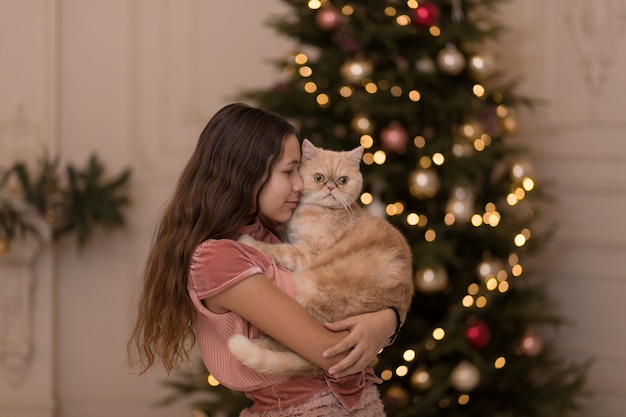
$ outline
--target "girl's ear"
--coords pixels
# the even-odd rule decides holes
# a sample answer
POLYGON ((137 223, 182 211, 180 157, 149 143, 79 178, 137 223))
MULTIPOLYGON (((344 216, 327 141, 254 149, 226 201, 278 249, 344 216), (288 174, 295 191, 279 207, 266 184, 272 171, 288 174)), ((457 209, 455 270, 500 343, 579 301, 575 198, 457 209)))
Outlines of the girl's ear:
POLYGON ((316 153, 317 149, 308 139, 304 139, 302 145, 302 161, 306 161, 312 159, 316 153))

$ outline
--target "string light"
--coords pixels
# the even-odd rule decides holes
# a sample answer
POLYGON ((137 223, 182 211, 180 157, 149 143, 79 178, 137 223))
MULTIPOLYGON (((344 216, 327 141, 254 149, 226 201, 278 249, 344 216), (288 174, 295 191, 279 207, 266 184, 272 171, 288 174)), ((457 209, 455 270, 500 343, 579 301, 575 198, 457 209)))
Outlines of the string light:
POLYGON ((207 380, 207 381, 209 385, 214 387, 220 385, 219 381, 214 377, 212 376, 214 375, 209 374, 207 380))

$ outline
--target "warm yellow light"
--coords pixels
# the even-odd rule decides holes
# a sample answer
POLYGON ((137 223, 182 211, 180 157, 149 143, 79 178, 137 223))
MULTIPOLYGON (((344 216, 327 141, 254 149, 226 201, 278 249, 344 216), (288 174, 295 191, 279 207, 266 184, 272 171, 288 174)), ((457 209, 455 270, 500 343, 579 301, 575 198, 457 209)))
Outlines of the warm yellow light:
POLYGON ((474 302, 474 298, 470 295, 466 295, 462 300, 462 305, 467 308, 471 307, 472 306, 474 302))
POLYGON ((478 214, 473 214, 470 221, 473 226, 478 227, 482 225, 483 221, 482 217, 478 214))
POLYGON ((506 359, 503 357, 499 357, 495 360, 494 365, 494 366, 496 369, 500 369, 504 367, 506 363, 506 359))
POLYGON ((403 359, 407 362, 411 362, 415 359, 416 355, 416 353, 414 350, 410 349, 408 350, 406 350, 403 354, 403 359))
POLYGON ((433 330, 432 335, 435 340, 442 340, 445 336, 445 330, 439 327, 433 330))
POLYGON ((451 226, 455 223, 456 219, 453 213, 447 213, 446 214, 444 217, 444 222, 447 226, 451 226))
POLYGON ((419 215, 416 213, 409 213, 406 218, 407 223, 412 226, 414 226, 418 224, 419 220, 419 215))
POLYGON ((304 86, 304 90, 308 93, 312 93, 316 91, 317 90, 317 86, 314 82, 308 81, 304 86))
POLYGON ((511 206, 515 206, 518 202, 519 201, 515 195, 516 194, 510 193, 509 193, 506 198, 507 204, 509 204, 511 206))
POLYGON ((308 56, 303 53, 299 53, 295 55, 294 60, 297 64, 302 65, 308 62, 308 56))
POLYGON ((368 93, 373 94, 377 92, 378 88, 376 84, 372 82, 368 82, 365 86, 365 89, 368 93))
POLYGON ((509 290, 510 286, 508 282, 507 281, 503 281, 499 283, 498 287, 498 291, 501 293, 505 293, 509 290))
POLYGON ((363 162, 367 165, 371 165, 374 163, 374 159, 373 154, 368 152, 369 153, 365 153, 362 158, 363 162))
POLYGON ((372 136, 365 134, 360 137, 360 143, 364 148, 368 149, 372 147, 374 142, 372 136))
POLYGON ((408 371, 408 367, 404 365, 402 365, 396 368, 396 375, 400 377, 403 377, 407 375, 408 371))
POLYGON ((514 238, 514 243, 517 247, 521 247, 525 245, 526 241, 526 237, 525 236, 521 234, 517 234, 514 238))
POLYGON ((507 106, 503 105, 499 105, 496 110, 496 115, 497 113, 498 117, 502 118, 506 117, 509 113, 509 110, 507 106))
POLYGON ((433 163, 434 163, 439 166, 443 165, 444 161, 445 163, 445 158, 443 154, 439 153, 435 153, 434 155, 433 153, 432 159, 433 163))
MULTIPOLYGON (((394 204, 397 214, 402 214, 400 213, 404 212, 404 208, 405 208, 403 203, 401 202, 397 202, 394 204)), ((425 216, 424 217, 425 219, 425 216)), ((419 222, 418 223, 419 225, 419 222)))
POLYGON ((322 3, 320 0, 309 0, 308 5, 309 8, 313 10, 319 9, 321 7, 322 3))
POLYGON ((522 184, 523 188, 527 191, 530 191, 534 189, 534 180, 528 177, 525 177, 522 182, 522 184))
POLYGON ((521 276, 523 272, 523 267, 519 264, 517 264, 512 266, 511 272, 513 276, 517 277, 521 276))
POLYGON ((389 370, 383 370, 380 375, 381 379, 386 380, 390 380, 393 376, 393 372, 389 370))
POLYGON ((347 98, 353 95, 353 91, 352 87, 348 86, 344 86, 340 88, 339 93, 342 97, 347 98))
POLYGON ((485 89, 482 85, 478 84, 477 84, 473 86, 472 90, 474 94, 475 95, 480 98, 481 97, 483 97, 485 93, 485 89))
POLYGON ((441 32, 440 28, 437 26, 432 26, 429 28, 429 32, 432 36, 436 37, 440 36, 441 32))
POLYGON ((406 26, 410 24, 411 23, 411 19, 406 15, 398 15, 396 19, 396 23, 400 26, 406 26))
POLYGON ((342 7, 341 11, 343 15, 349 16, 353 14, 354 13, 354 9, 353 6, 349 5, 346 5, 342 7))
POLYGON ((421 94, 416 90, 411 90, 408 95, 409 99, 414 102, 418 102, 421 98, 421 94))
POLYGON ((492 277, 490 278, 488 278, 485 283, 486 287, 489 291, 492 291, 496 289, 498 285, 498 280, 492 277))
POLYGON ((418 1, 416 0, 408 0, 407 2, 407 6, 410 8, 415 9, 418 7, 418 1))
POLYGON ((308 77, 310 77, 312 74, 312 70, 310 67, 306 66, 302 66, 298 71, 301 76, 305 78, 308 77))
POLYGON ((419 160, 419 166, 425 169, 429 168, 432 164, 432 160, 430 157, 426 156, 422 156, 419 160))
POLYGON ((402 88, 398 86, 393 86, 392 88, 391 86, 390 93, 395 97, 400 97, 402 94, 402 88))
POLYGON ((477 138, 479 139, 475 139, 473 143, 474 149, 480 152, 484 150, 485 149, 485 145, 481 138, 477 138))
POLYGON ((360 201, 365 205, 368 205, 372 203, 373 201, 373 196, 371 193, 365 192, 363 193, 362 193, 360 197, 360 201))
POLYGON ((414 145, 418 148, 423 148, 425 145, 425 138, 422 136, 415 136, 413 141, 414 145))
POLYGON ((219 381, 210 374, 209 375, 207 379, 209 385, 214 387, 220 385, 219 381))
POLYGON ((458 399, 458 403, 461 405, 466 405, 468 402, 469 404, 469 398, 470 398, 468 394, 461 394, 458 399))
POLYGON ((397 13, 396 9, 393 7, 389 6, 384 9, 384 12, 387 16, 392 17, 390 16, 395 16, 397 13))
POLYGON ((385 213, 389 216, 393 216, 398 214, 397 209, 395 204, 388 204, 385 209, 385 213))
POLYGON ((374 162, 379 165, 381 165, 385 163, 386 159, 386 154, 384 151, 380 150, 379 150, 374 153, 374 162))
POLYGON ((474 295, 478 294, 478 293, 480 289, 479 285, 475 283, 473 283, 468 286, 468 294, 474 295))
POLYGON ((484 308, 487 304, 487 298, 483 296, 481 296, 476 299, 476 306, 479 308, 484 308))
POLYGON ((330 101, 328 95, 324 94, 319 94, 316 98, 316 100, 318 104, 321 107, 325 107, 329 105, 330 101))
POLYGON ((427 242, 433 242, 436 238, 436 233, 434 230, 430 229, 426 231, 424 235, 427 242))

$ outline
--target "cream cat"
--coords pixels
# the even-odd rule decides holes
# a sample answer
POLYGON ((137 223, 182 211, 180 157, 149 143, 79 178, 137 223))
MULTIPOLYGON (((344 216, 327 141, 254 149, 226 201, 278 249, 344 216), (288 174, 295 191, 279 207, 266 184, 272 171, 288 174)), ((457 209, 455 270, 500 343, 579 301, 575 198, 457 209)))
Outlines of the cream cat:
MULTIPOLYGON (((362 189, 362 177, 359 167, 364 148, 359 147, 351 151, 337 152, 318 148, 305 138, 302 145, 302 160, 299 170, 304 182, 299 205, 286 227, 286 236, 289 243, 269 244, 257 241, 245 234, 239 241, 258 249, 292 272, 296 298, 319 322, 332 322, 362 313, 376 311, 392 306, 405 313, 409 308, 414 290, 411 253, 404 236, 389 223, 382 219, 371 215, 356 203, 362 189)), ((317 366, 269 338, 261 338, 251 341, 241 334, 229 339, 229 348, 242 363, 260 372, 273 374, 304 373, 318 370, 317 366)))

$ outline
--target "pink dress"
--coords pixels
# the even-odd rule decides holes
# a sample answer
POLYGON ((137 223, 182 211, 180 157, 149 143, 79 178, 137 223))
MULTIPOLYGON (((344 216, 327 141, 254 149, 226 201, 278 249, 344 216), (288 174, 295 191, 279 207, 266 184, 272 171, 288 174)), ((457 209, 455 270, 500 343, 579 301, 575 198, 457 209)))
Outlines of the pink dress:
MULTIPOLYGON (((261 331, 233 312, 214 314, 202 304, 202 300, 226 290, 255 274, 262 274, 284 292, 292 296, 294 291, 290 272, 278 266, 269 258, 253 248, 228 239, 203 241, 196 249, 192 257, 188 286, 190 296, 198 314, 195 326, 196 341, 204 363, 211 374, 222 384, 231 389, 243 392, 255 402, 251 408, 243 412, 242 416, 364 416, 384 416, 378 391, 374 384, 381 382, 371 370, 339 379, 333 378, 322 371, 318 374, 303 376, 277 375, 264 375, 244 366, 230 353, 227 344, 230 337, 236 334, 242 334, 253 340, 262 335, 261 331)), ((248 234, 259 240, 271 243, 279 243, 276 237, 258 222, 243 229, 242 234, 248 234)))

